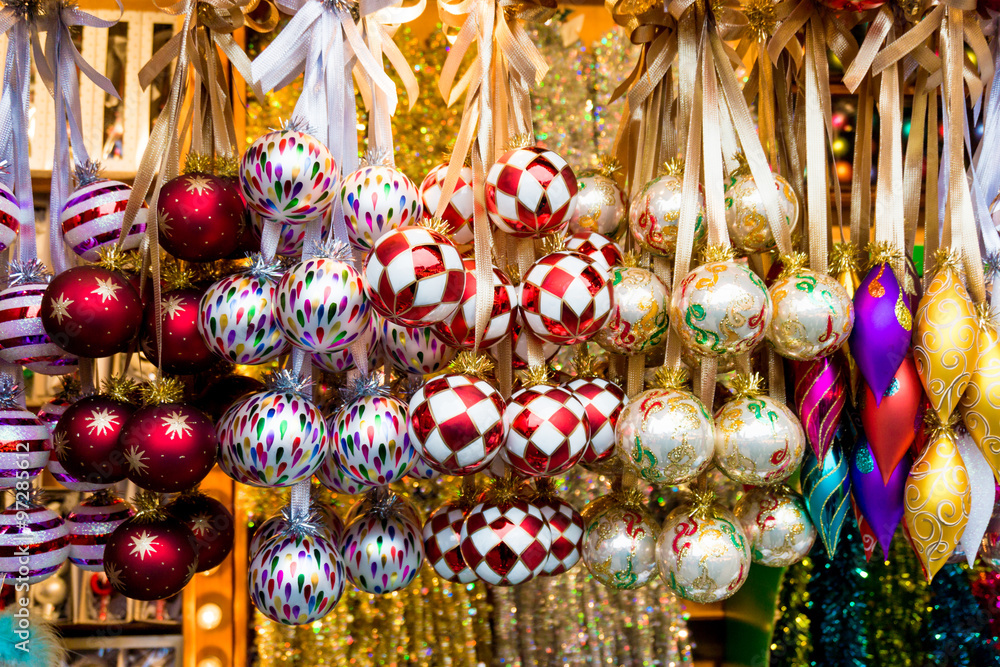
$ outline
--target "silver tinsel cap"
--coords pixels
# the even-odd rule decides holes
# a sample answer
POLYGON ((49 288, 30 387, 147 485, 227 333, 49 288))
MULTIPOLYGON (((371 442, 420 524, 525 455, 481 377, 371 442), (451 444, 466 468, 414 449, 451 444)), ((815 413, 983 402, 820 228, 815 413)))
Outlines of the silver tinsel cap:
POLYGON ((308 512, 301 514, 296 514, 290 504, 282 508, 281 513, 285 523, 285 531, 297 537, 308 535, 314 536, 319 534, 322 530, 323 524, 322 517, 316 509, 314 505, 310 504, 308 512))
POLYGON ((18 380, 12 375, 8 373, 2 373, 0 376, 0 408, 9 409, 21 408, 19 400, 22 393, 22 390, 18 383, 18 380))
POLYGON ((338 260, 344 262, 353 263, 353 253, 350 245, 335 238, 332 235, 311 245, 310 254, 314 257, 338 260))
POLYGON ((304 116, 293 116, 282 123, 281 129, 284 131, 292 131, 314 136, 316 135, 316 130, 304 116))
POLYGON ((265 383, 269 391, 289 393, 295 394, 303 398, 310 398, 309 391, 312 383, 311 379, 303 378, 288 368, 268 373, 265 383))
POLYGON ((40 284, 45 284, 49 282, 50 276, 47 269, 44 264, 37 259, 33 259, 23 262, 15 259, 10 261, 8 269, 8 281, 7 286, 12 287, 21 285, 40 284))
POLYGON ((98 181, 104 180, 101 175, 102 166, 100 162, 89 159, 82 163, 78 163, 75 167, 74 173, 78 188, 84 187, 98 181))
POLYGON ((376 373, 361 376, 349 381, 346 386, 342 389, 342 395, 344 403, 349 403, 365 396, 380 396, 384 397, 389 395, 389 387, 382 383, 382 378, 376 373))
POLYGON ((251 253, 247 255, 251 262, 249 267, 244 272, 252 277, 260 279, 276 280, 283 272, 281 265, 278 262, 266 259, 262 253, 251 253))

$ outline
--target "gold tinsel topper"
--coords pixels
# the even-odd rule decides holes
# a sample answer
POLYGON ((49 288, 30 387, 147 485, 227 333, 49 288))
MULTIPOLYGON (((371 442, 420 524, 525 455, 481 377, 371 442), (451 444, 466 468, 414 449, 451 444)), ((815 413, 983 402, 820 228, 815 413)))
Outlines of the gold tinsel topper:
POLYGON ((788 254, 779 256, 779 260, 782 265, 782 269, 777 279, 782 280, 794 276, 805 268, 808 262, 808 258, 805 253, 797 252, 792 252, 788 254))
POLYGON ((549 378, 549 370, 545 364, 531 366, 523 372, 524 386, 528 387, 540 385, 547 385, 552 386, 555 384, 549 378))
POLYGON ((676 390, 686 391, 689 380, 689 373, 687 369, 682 367, 676 369, 664 366, 656 370, 654 377, 654 385, 658 388, 666 390, 676 390))
POLYGON ((183 396, 183 385, 177 378, 158 378, 140 386, 140 392, 142 403, 147 406, 180 402, 183 396))
POLYGON ((711 263, 733 261, 736 256, 735 250, 730 245, 716 244, 708 244, 702 252, 702 263, 705 264, 711 263))
POLYGON ((483 379, 487 379, 494 368, 494 363, 487 354, 475 354, 470 351, 462 351, 456 355, 449 367, 452 372, 469 375, 483 379))
POLYGON ((420 222, 420 226, 424 227, 424 228, 441 234, 450 240, 452 233, 452 226, 441 218, 436 216, 429 218, 425 218, 420 222))
POLYGON ((736 373, 732 378, 731 382, 734 393, 733 400, 738 400, 743 398, 759 396, 762 392, 763 379, 759 373, 736 373))
POLYGON ((206 154, 192 151, 187 154, 183 170, 185 174, 192 174, 196 173, 209 174, 214 173, 214 159, 210 154, 206 154))
POLYGON ((857 247, 850 243, 836 243, 831 247, 829 255, 829 264, 830 270, 832 275, 840 275, 849 272, 858 270, 860 266, 857 247))
POLYGON ((116 401, 123 403, 134 403, 139 390, 138 383, 123 374, 106 378, 102 385, 102 394, 116 401))

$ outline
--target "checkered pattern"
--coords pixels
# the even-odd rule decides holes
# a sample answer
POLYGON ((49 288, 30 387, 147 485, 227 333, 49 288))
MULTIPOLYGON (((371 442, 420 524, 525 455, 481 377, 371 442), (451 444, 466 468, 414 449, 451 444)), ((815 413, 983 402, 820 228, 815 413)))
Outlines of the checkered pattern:
POLYGON ((567 388, 544 385, 537 385, 517 391, 508 402, 504 415, 508 430, 505 446, 506 458, 513 468, 527 476, 551 476, 567 471, 575 465, 582 457, 590 436, 589 427, 585 408, 567 388))
POLYGON ((519 302, 523 322, 534 334, 543 340, 560 345, 571 345, 586 341, 593 336, 604 326, 611 314, 614 302, 612 285, 607 271, 594 260, 576 252, 561 251, 544 256, 533 264, 525 274, 521 285, 519 302))
POLYGON ((48 375, 59 375, 73 372, 76 368, 76 359, 56 345, 45 331, 41 317, 41 301, 47 286, 43 284, 30 284, 10 287, 0 292, 0 359, 8 363, 19 365, 28 365, 33 371, 48 375))
POLYGON ((476 580, 476 573, 465 562, 461 553, 461 530, 466 517, 464 511, 452 502, 447 502, 432 513, 423 527, 423 536, 426 560, 434 569, 439 576, 451 582, 466 584, 476 580))
MULTIPOLYGON (((522 370, 528 368, 528 357, 527 348, 528 336, 520 336, 521 328, 519 317, 515 317, 511 332, 513 354, 512 359, 513 368, 516 370, 522 370)), ((561 349, 559 345, 546 341, 542 341, 542 353, 546 361, 551 360, 561 349)), ((490 348, 490 353, 496 358, 498 358, 499 352, 498 348, 495 346, 490 348)))
MULTIPOLYGON (((462 245, 472 244, 474 239, 473 224, 474 194, 472 187, 473 173, 471 167, 463 166, 450 199, 441 217, 450 225, 452 232, 452 240, 456 243, 462 245)), ((432 169, 423 180, 419 188, 421 197, 424 215, 429 218, 434 216, 441 198, 449 164, 445 163, 432 169)))
POLYGON ((459 307, 465 289, 466 271, 457 247, 441 234, 421 227, 401 227, 380 238, 366 258, 364 264, 366 287, 373 306, 377 312, 395 323, 413 327, 430 326, 446 319, 459 307))
MULTIPOLYGON (((101 249, 118 242, 127 203, 132 190, 129 185, 117 181, 101 179, 81 187, 73 192, 61 211, 60 220, 66 244, 77 254, 89 261, 97 261, 101 249)), ((145 201, 125 239, 123 250, 137 249, 145 235, 148 209, 145 201)))
POLYGON ((558 497, 541 497, 532 501, 541 511, 549 527, 551 535, 551 544, 548 557, 543 568, 542 575, 556 575, 564 573, 576 565, 581 557, 582 541, 585 527, 581 514, 571 505, 558 497))
MULTIPOLYGON (((437 337, 452 347, 470 350, 474 349, 475 337, 476 303, 477 283, 474 259, 467 258, 463 261, 467 271, 467 277, 465 289, 460 306, 451 317, 433 327, 437 337)), ((481 350, 493 346, 505 338, 510 332, 514 324, 514 311, 517 301, 516 290, 504 273, 494 267, 493 272, 494 297, 492 310, 480 346, 481 350)))
POLYGON ((16 198, 12 191, 4 185, 0 184, 0 252, 11 246, 19 231, 19 206, 16 198))
POLYGON ((582 459, 582 463, 591 464, 606 460, 613 456, 615 443, 615 429, 619 416, 627 401, 626 392, 616 384, 601 378, 577 378, 564 385, 585 408, 590 428, 590 438, 582 459))
POLYGON ((580 253, 595 260, 607 270, 616 265, 621 265, 624 259, 622 251, 618 244, 610 238, 594 232, 578 232, 567 237, 564 244, 566 249, 580 253))
POLYGON ((429 466, 445 474, 464 475, 480 471, 489 465, 503 443, 505 435, 504 412, 504 401, 500 393, 487 382, 470 375, 446 374, 433 379, 420 388, 411 398, 409 406, 409 433, 411 441, 429 466))
POLYGON ((542 147, 533 146, 513 150, 500 157, 487 174, 485 191, 486 207, 490 219, 499 229, 516 237, 539 237, 565 227, 576 208, 577 182, 573 171, 561 156, 542 147))
POLYGON ((540 510, 526 501, 518 499, 500 507, 488 501, 480 503, 470 510, 461 529, 461 553, 466 563, 479 578, 493 585, 511 586, 523 583, 539 575, 547 559, 551 543, 551 532, 540 510))

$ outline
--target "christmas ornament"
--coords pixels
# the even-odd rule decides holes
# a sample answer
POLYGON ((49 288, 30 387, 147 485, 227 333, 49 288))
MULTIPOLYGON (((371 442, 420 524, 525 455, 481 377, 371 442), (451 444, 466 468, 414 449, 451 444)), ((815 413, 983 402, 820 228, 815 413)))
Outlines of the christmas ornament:
MULTIPOLYGON (((539 343, 545 362, 551 361, 560 350, 560 344, 545 341, 540 339, 529 331, 521 336, 521 326, 516 316, 511 332, 512 362, 514 370, 523 370, 528 368, 528 340, 532 339, 539 343)), ((490 352, 496 359, 499 354, 498 346, 490 347, 490 352)))
POLYGON ((51 280, 42 298, 40 311, 43 327, 51 339, 63 349, 78 356, 98 358, 125 351, 138 332, 143 319, 143 306, 138 293, 128 280, 118 272, 96 265, 71 267, 51 280))
POLYGON ((807 439, 817 457, 824 457, 832 443, 846 403, 847 389, 842 361, 836 356, 830 356, 803 362, 792 362, 795 373, 795 406, 807 439))
POLYGON ((959 406, 963 422, 992 469, 996 478, 1000 481, 1000 337, 983 307, 976 313, 980 316, 980 326, 977 337, 978 349, 978 364, 962 397, 959 406))
MULTIPOLYGON (((459 176, 441 218, 450 228, 451 239, 458 245, 470 245, 474 242, 473 221, 474 206, 473 175, 471 167, 463 165, 459 171, 459 176)), ((425 177, 419 187, 421 201, 424 216, 429 218, 435 215, 443 193, 449 165, 445 163, 433 168, 425 177)))
POLYGON ((772 567, 786 567, 798 562, 810 552, 818 533, 810 520, 803 497, 782 484, 774 487, 750 489, 736 505, 734 513, 746 537, 753 562, 772 567))
MULTIPOLYGON (((842 286, 850 298, 854 298, 861 280, 858 274, 861 258, 858 250, 855 245, 847 242, 834 243, 829 252, 829 268, 830 272, 842 286)), ((856 400, 862 381, 860 372, 848 346, 840 348, 838 356, 844 363, 845 379, 852 398, 856 400)), ((780 261, 772 265, 772 270, 780 265, 780 261)), ((911 301, 911 305, 916 302, 911 301)))
POLYGON ((715 413, 715 462, 730 479, 743 484, 755 486, 776 484, 788 478, 801 464, 805 451, 805 439, 803 429, 792 410, 777 400, 762 394, 760 388, 761 378, 758 374, 745 375, 739 374, 733 380, 734 396, 715 413))
POLYGON ((730 259, 732 252, 714 248, 706 256, 711 261, 696 268, 683 279, 679 289, 673 296, 670 312, 671 323, 679 335, 684 346, 703 356, 718 357, 725 355, 736 355, 751 351, 763 338, 771 321, 772 301, 763 282, 744 264, 730 259))
POLYGON ((408 516, 396 508, 395 504, 406 502, 391 494, 376 501, 371 510, 354 520, 346 529, 341 547, 341 554, 345 563, 347 575, 351 582, 363 592, 381 595, 406 588, 418 574, 424 557, 424 548, 421 524, 412 522, 408 516))
POLYGON ((616 384, 604 379, 595 377, 579 377, 564 384, 563 388, 569 391, 584 407, 589 428, 590 437, 580 462, 585 465, 592 465, 612 459, 615 451, 615 430, 627 401, 625 392, 616 384))
POLYGON ((599 345, 610 352, 627 355, 642 354, 664 341, 668 330, 669 289, 653 272, 641 268, 616 266, 609 270, 614 298, 614 305, 607 323, 593 338, 599 345))
POLYGON ((10 247, 13 243, 19 233, 20 223, 18 218, 20 214, 19 208, 19 204, 16 197, 8 186, 0 184, 0 252, 10 247))
POLYGON ((132 508, 111 490, 103 490, 81 501, 67 516, 65 522, 68 533, 69 559, 74 565, 83 570, 98 572, 104 572, 103 561, 105 546, 109 536, 122 523, 134 515, 132 508))
POLYGON ((871 562, 871 558, 878 543, 878 540, 873 530, 866 520, 852 494, 851 501, 851 505, 861 539, 863 548, 865 553, 866 562, 871 562))
POLYGON ((17 487, 18 491, 22 492, 27 484, 42 473, 48 462, 54 445, 49 427, 31 412, 22 407, 20 402, 22 392, 14 376, 3 372, 0 376, 0 489, 17 487))
POLYGON ((278 325, 286 339, 293 345, 308 352, 329 352, 346 348, 359 339, 370 317, 370 309, 361 275, 354 269, 347 245, 333 241, 324 245, 315 256, 291 266, 279 280, 275 293, 274 312, 278 325))
POLYGON ((860 12, 864 12, 878 8, 885 4, 884 0, 820 0, 821 4, 836 11, 860 12))
POLYGON ((168 516, 156 504, 155 497, 142 496, 139 501, 141 505, 136 515, 120 524, 107 539, 104 555, 104 571, 113 589, 129 598, 140 600, 158 600, 172 596, 185 587, 197 570, 198 562, 194 536, 187 526, 168 516))
POLYGON ((505 403, 500 392, 485 380, 472 373, 475 368, 468 368, 461 372, 449 373, 433 378, 420 388, 410 399, 408 432, 409 440, 426 463, 435 470, 448 475, 465 475, 474 473, 487 468, 505 442, 506 432, 504 415, 505 403))
POLYGON ((77 359, 55 344, 46 331, 41 318, 41 305, 48 280, 44 265, 36 261, 23 263, 13 260, 8 267, 8 286, 0 292, 0 359, 9 364, 26 366, 33 371, 47 375, 57 375, 74 372, 77 366, 77 359))
MULTIPOLYGON (((664 172, 643 186, 642 190, 632 200, 629 210, 629 227, 634 238, 645 251, 672 258, 676 251, 682 196, 683 172, 683 163, 675 160, 664 165, 664 172)), ((704 197, 699 186, 698 204, 694 243, 696 247, 704 238, 707 228, 705 221, 704 197)))
POLYGON ((185 525, 194 534, 194 545, 197 556, 197 572, 204 572, 216 567, 226 559, 233 548, 235 537, 235 522, 232 514, 222 502, 203 493, 195 491, 182 493, 164 507, 164 511, 173 518, 185 525))
POLYGON ((736 517, 729 510, 714 502, 714 494, 710 492, 696 496, 693 506, 686 504, 676 508, 667 516, 656 544, 657 561, 663 578, 679 596, 702 604, 713 603, 729 598, 742 586, 749 572, 751 553, 748 539, 736 517))
POLYGON ((269 132, 252 142, 242 157, 240 172, 240 183, 247 205, 264 218, 281 223, 303 224, 322 216, 333 203, 338 168, 328 149, 319 141, 302 130, 304 123, 294 118, 280 130, 269 132))
POLYGON ((585 408, 569 389, 549 384, 542 366, 540 371, 526 381, 524 387, 513 394, 507 404, 504 413, 504 421, 507 426, 507 435, 504 445, 504 456, 513 469, 529 477, 541 476, 545 477, 566 472, 581 459, 590 437, 590 425, 585 408))
POLYGON ((330 446, 326 456, 315 474, 319 481, 327 488, 335 493, 349 495, 358 495, 371 487, 366 484, 355 481, 353 477, 347 474, 340 460, 340 456, 335 446, 330 446))
POLYGON ((376 367, 381 356, 382 343, 381 334, 383 322, 380 316, 371 312, 367 324, 363 327, 355 343, 350 346, 331 352, 313 353, 312 360, 315 365, 328 372, 335 373, 345 372, 354 369, 356 365, 352 349, 359 347, 367 352, 368 368, 376 367))
POLYGON ((806 451, 801 470, 801 483, 808 511, 830 558, 835 553, 849 505, 850 487, 849 466, 838 441, 830 448, 822 460, 818 459, 810 449, 806 451))
POLYGON ((839 282, 831 276, 818 273, 804 268, 805 254, 797 254, 782 259, 783 269, 778 279, 769 289, 773 310, 767 335, 768 340, 779 354, 788 358, 805 361, 830 355, 847 342, 854 324, 854 306, 850 297, 839 282))
MULTIPOLYGON (((725 182, 725 215, 730 238, 734 246, 745 254, 763 253, 775 247, 775 241, 767 216, 762 194, 750 171, 743 154, 737 154, 739 165, 725 182)), ((791 233, 797 227, 800 203, 789 181, 779 174, 771 173, 778 196, 778 203, 785 222, 791 233)))
POLYGON ((79 482, 97 485, 112 484, 126 479, 127 465, 124 450, 119 441, 121 430, 136 409, 122 399, 131 391, 132 383, 118 379, 106 384, 106 394, 81 398, 68 408, 60 418, 52 434, 53 450, 65 471, 79 482))
POLYGON ((613 239, 618 239, 627 224, 627 206, 624 193, 615 179, 616 172, 620 171, 620 166, 614 158, 602 160, 599 169, 587 172, 577 179, 578 189, 575 206, 569 224, 570 233, 585 232, 595 232, 613 239))
POLYGON ((525 272, 519 290, 520 318, 528 330, 542 340, 559 345, 571 345, 591 339, 607 323, 614 307, 614 293, 608 272, 594 260, 575 252, 559 251, 540 258, 525 272))
POLYGON ((210 286, 201 299, 198 329, 205 343, 217 356, 237 364, 261 364, 288 352, 291 348, 283 337, 277 321, 276 304, 276 277, 279 269, 257 254, 247 272, 224 278, 210 286))
MULTIPOLYGON (((344 523, 349 526, 357 519, 373 511, 384 498, 377 491, 385 489, 373 489, 369 487, 357 502, 352 505, 344 517, 344 523)), ((422 526, 424 521, 414 505, 408 502, 402 501, 394 504, 395 510, 407 517, 413 525, 422 526)))
POLYGON ((715 431, 713 419, 699 399, 684 387, 687 378, 684 373, 661 373, 660 387, 648 390, 632 399, 621 412, 615 430, 617 443, 616 448, 619 458, 645 480, 652 483, 679 484, 693 479, 706 470, 711 463, 715 450, 715 431))
POLYGON ((341 183, 339 195, 351 245, 356 250, 364 252, 371 250, 375 242, 388 232, 404 225, 418 224, 423 210, 420 192, 405 174, 389 165, 375 163, 368 164, 345 176, 341 183))
POLYGON ((633 590, 641 587, 657 576, 656 543, 660 531, 659 524, 645 506, 645 499, 637 489, 630 489, 592 501, 581 513, 585 526, 582 547, 582 560, 597 581, 607 587, 622 590, 633 590))
POLYGON ((338 548, 308 516, 293 515, 290 510, 285 517, 286 529, 263 544, 251 558, 248 574, 248 586, 252 603, 264 615, 274 621, 288 625, 305 625, 321 619, 333 609, 342 597, 346 583, 344 563, 338 548))
POLYGON ((193 487, 204 479, 216 463, 219 446, 219 440, 212 420, 197 408, 179 401, 183 389, 177 380, 164 379, 143 387, 144 406, 135 411, 122 427, 119 438, 128 465, 127 478, 141 488, 161 493, 174 493, 193 487))
POLYGON ((541 512, 549 528, 551 535, 551 546, 541 573, 542 576, 553 576, 561 574, 573 568, 581 558, 585 525, 582 516, 571 504, 555 495, 551 487, 543 486, 541 490, 531 501, 541 512))
POLYGON ((217 380, 208 384, 194 402, 196 406, 212 418, 217 423, 225 411, 241 398, 248 395, 265 389, 264 383, 255 378, 237 374, 223 376, 217 380))
MULTIPOLYGON (((77 255, 90 262, 98 261, 102 249, 117 245, 120 237, 126 206, 132 190, 130 186, 122 182, 100 178, 100 164, 88 161, 77 165, 75 171, 77 186, 64 205, 59 218, 64 241, 77 255)), ((126 251, 138 249, 146 233, 147 203, 143 201, 121 249, 126 251)), ((0 188, 0 201, 6 200, 6 193, 0 188)), ((5 222, 3 232, 10 227, 5 222)), ((14 233, 18 232, 18 226, 13 226, 14 233)))
MULTIPOLYGON (((339 547, 343 539, 345 527, 343 522, 337 513, 327 504, 312 500, 309 509, 312 521, 330 542, 339 547)), ((257 527, 249 543, 247 552, 254 555, 270 539, 285 532, 287 528, 286 515, 291 511, 291 507, 286 507, 280 512, 267 519, 257 527)))
MULTIPOLYGON (((435 335, 450 347, 469 350, 475 348, 476 303, 477 285, 475 259, 467 258, 462 261, 466 271, 466 284, 459 308, 449 317, 434 326, 435 335)), ((479 349, 491 347, 507 337, 514 325, 517 302, 517 292, 507 275, 493 266, 493 281, 494 295, 492 308, 479 349)))
POLYGON ((958 550, 964 551, 968 565, 973 567, 978 549, 988 526, 994 503, 996 487, 992 470, 972 438, 968 433, 960 433, 955 441, 969 478, 970 494, 970 509, 965 529, 959 540, 958 550))
POLYGON ((973 304, 963 283, 959 257, 956 253, 942 249, 936 256, 936 271, 921 300, 915 316, 914 357, 917 371, 933 409, 940 421, 946 421, 957 406, 978 365, 977 324, 973 304))
POLYGON ((428 465, 422 456, 418 455, 415 460, 414 465, 407 474, 407 477, 412 480, 423 480, 427 481, 441 478, 441 473, 428 465))
POLYGON ((851 353, 878 404, 891 383, 896 373, 909 351, 913 325, 909 297, 897 280, 891 264, 895 255, 902 259, 898 249, 895 253, 887 245, 877 245, 872 251, 871 267, 854 294, 856 321, 849 340, 851 353))
MULTIPOLYGON (((106 488, 106 484, 82 482, 67 472, 60 461, 54 440, 47 467, 54 480, 65 488, 72 491, 94 491, 106 488)), ((48 403, 42 406, 37 415, 40 421, 46 425, 51 435, 63 413, 72 405, 71 401, 64 397, 64 392, 61 393, 48 403)))
POLYGON ((375 376, 358 378, 348 389, 348 398, 332 418, 331 430, 334 435, 333 447, 337 449, 341 468, 353 481, 370 486, 383 486, 402 478, 414 464, 417 452, 407 433, 408 406, 402 400, 386 394, 375 376))
MULTIPOLYGON (((297 257, 302 254, 308 225, 298 224, 280 223, 276 254, 285 257, 297 257)), ((246 214, 249 221, 247 227, 251 236, 251 241, 246 249, 249 252, 260 252, 261 238, 266 220, 254 211, 247 210, 246 214)), ((330 216, 325 214, 321 220, 319 238, 325 238, 329 235, 330 227, 330 216)))
POLYGON ((472 498, 465 497, 454 501, 448 501, 431 513, 423 527, 423 543, 427 561, 439 576, 452 583, 469 584, 477 579, 476 574, 466 563, 461 553, 461 530, 472 498))
POLYGON ((385 318, 397 324, 414 327, 427 327, 446 320, 460 307, 465 287, 466 271, 456 246, 440 233, 427 228, 406 226, 395 229, 380 238, 365 259, 363 271, 372 307, 385 318))
MULTIPOLYGON (((957 446, 953 420, 943 424, 929 416, 929 435, 927 447, 914 462, 906 482, 904 522, 907 535, 929 582, 945 563, 956 547, 966 527, 971 507, 971 495, 969 475, 957 446)), ((933 300, 939 292, 932 284, 924 298, 933 300)))
POLYGON ((617 243, 609 237, 593 232, 577 232, 566 237, 563 243, 563 249, 570 251, 580 253, 594 260, 606 270, 610 271, 612 267, 623 264, 624 260, 623 252, 617 243))
POLYGON ((864 382, 864 392, 860 408, 862 424, 884 482, 888 482, 889 476, 898 466, 913 442, 920 425, 920 407, 923 391, 913 358, 907 357, 900 366, 893 380, 884 393, 880 404, 877 403, 870 387, 864 382))
POLYGON ((434 329, 427 327, 413 327, 397 325, 387 320, 382 320, 381 341, 387 358, 395 368, 405 373, 420 376, 436 373, 444 369, 455 355, 455 350, 444 343, 435 334, 434 329))
POLYGON ((147 359, 168 374, 193 374, 208 370, 218 359, 208 347, 199 332, 200 303, 203 295, 201 290, 190 288, 167 291, 161 295, 160 308, 160 334, 161 345, 158 352, 155 310, 150 303, 146 308, 140 341, 141 347, 147 359))
POLYGON ((541 146, 528 146, 511 150, 499 157, 486 175, 485 194, 486 209, 491 222, 500 230, 517 238, 540 237, 561 229, 567 225, 576 208, 577 181, 573 171, 561 156, 541 146))
POLYGON ((271 376, 267 391, 252 394, 231 406, 217 426, 220 446, 220 467, 236 481, 268 487, 288 487, 309 479, 322 463, 331 444, 328 428, 320 408, 305 397, 308 383, 301 381, 292 371, 280 371, 271 376))
POLYGON ((494 485, 467 514, 460 535, 462 559, 478 578, 493 586, 515 586, 542 574, 551 547, 551 531, 540 509, 521 496, 518 488, 519 484, 511 474, 497 480, 494 485))
POLYGON ((882 548, 884 557, 888 561, 890 543, 903 517, 905 488, 912 461, 909 455, 905 453, 894 470, 888 475, 883 475, 880 471, 879 464, 869 444, 863 439, 857 443, 851 459, 850 474, 852 496, 865 519, 882 548))
POLYGON ((62 517, 57 513, 37 503, 34 499, 29 497, 27 502, 21 500, 0 511, 0 578, 4 578, 11 586, 15 581, 19 585, 36 583, 44 580, 56 573, 69 556, 68 529, 62 517))
POLYGON ((188 154, 188 173, 176 177, 163 184, 157 201, 159 242, 162 248, 178 259, 195 262, 209 262, 223 259, 237 250, 243 229, 245 205, 238 184, 232 179, 223 178, 198 169, 191 171, 193 154, 188 154))

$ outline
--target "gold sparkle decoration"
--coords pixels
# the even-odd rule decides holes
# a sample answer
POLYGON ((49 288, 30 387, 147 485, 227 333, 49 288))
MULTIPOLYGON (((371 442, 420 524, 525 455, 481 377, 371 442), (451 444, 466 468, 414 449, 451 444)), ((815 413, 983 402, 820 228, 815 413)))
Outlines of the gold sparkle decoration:
POLYGON ((805 268, 808 263, 808 258, 805 253, 797 252, 793 252, 786 255, 782 255, 778 258, 782 265, 782 269, 777 280, 783 280, 793 276, 805 268))
POLYGON ((523 382, 525 387, 540 385, 555 385, 549 378, 549 369, 544 365, 535 365, 529 367, 523 374, 523 382))
POLYGON ((144 405, 155 405, 180 402, 183 395, 183 386, 179 380, 175 378, 160 378, 142 385, 140 389, 141 398, 144 405))
POLYGON ((462 351, 456 355, 449 367, 452 372, 470 375, 482 379, 486 379, 490 377, 495 365, 491 358, 485 354, 476 354, 470 351, 462 351))
POLYGON ((504 147, 505 151, 511 151, 532 146, 536 143, 533 135, 526 133, 520 133, 512 136, 506 143, 504 147))
POLYGON ((731 382, 734 393, 733 400, 737 400, 749 397, 760 395, 762 391, 763 379, 761 375, 757 373, 738 373, 733 376, 731 382))
POLYGON ((192 151, 186 157, 183 170, 185 174, 200 173, 213 173, 214 169, 214 161, 211 155, 192 151))
POLYGON ((978 353, 978 364, 960 401, 959 407, 965 426, 992 469, 995 477, 1000 481, 1000 337, 985 305, 980 305, 977 309, 979 327, 977 339, 978 353))
POLYGON ((452 229, 450 224, 438 217, 434 217, 430 218, 426 218, 419 223, 422 227, 431 231, 437 232, 443 235, 447 238, 451 239, 452 229))
POLYGON ((608 154, 604 154, 598 157, 598 166, 596 172, 615 181, 622 171, 622 167, 617 157, 608 154))
POLYGON ((734 260, 736 256, 735 250, 731 246, 711 244, 705 247, 701 254, 701 263, 706 264, 720 262, 725 262, 734 260))
POLYGON ((742 7, 742 12, 746 17, 750 31, 759 39, 766 39, 773 34, 777 21, 777 4, 772 0, 747 0, 742 7))
POLYGON ((688 370, 682 367, 674 369, 666 366, 664 366, 656 370, 654 377, 654 383, 655 387, 666 390, 688 390, 688 384, 690 380, 690 376, 688 370))
POLYGON ((180 262, 176 261, 163 264, 161 275, 168 290, 178 290, 193 287, 192 275, 180 262))
POLYGON ((659 175, 664 176, 673 176, 677 178, 683 178, 684 170, 684 160, 679 158, 674 158, 663 163, 659 171, 659 175))
POLYGON ((236 178, 239 172, 240 165, 240 161, 238 157, 234 155, 228 156, 216 156, 214 162, 213 168, 213 173, 218 176, 225 178, 236 178))
POLYGON ((130 403, 134 401, 138 393, 139 386, 135 381, 124 375, 118 375, 106 378, 102 384, 102 393, 112 399, 124 403, 130 403))
POLYGON ((564 250, 565 238, 564 234, 560 230, 544 237, 543 236, 541 248, 542 255, 546 255, 563 250, 564 250))
POLYGON ((99 253, 98 265, 111 271, 120 272, 124 272, 133 267, 134 259, 133 253, 125 252, 121 250, 114 244, 109 244, 102 248, 99 253))

